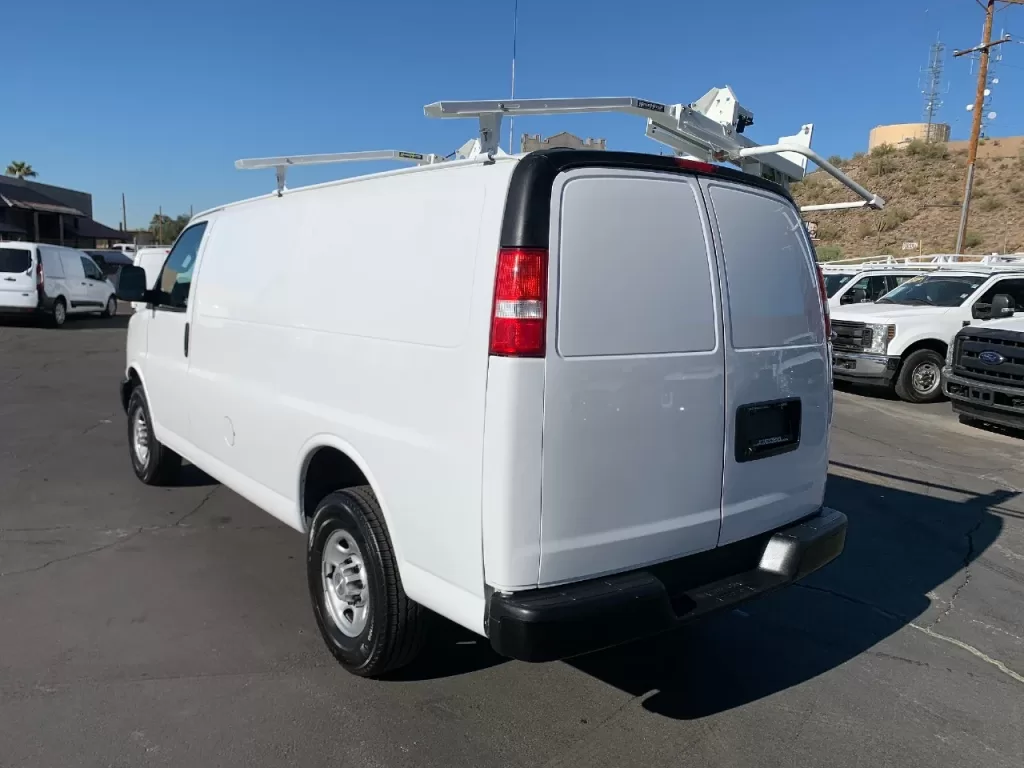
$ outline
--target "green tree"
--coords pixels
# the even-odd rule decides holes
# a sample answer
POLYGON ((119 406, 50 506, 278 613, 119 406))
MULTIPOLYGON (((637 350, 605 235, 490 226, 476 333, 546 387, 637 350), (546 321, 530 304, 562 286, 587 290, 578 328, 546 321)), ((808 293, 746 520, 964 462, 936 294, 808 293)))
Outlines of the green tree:
POLYGON ((183 214, 173 217, 158 213, 153 215, 148 229, 158 244, 167 245, 171 244, 185 228, 188 224, 190 217, 188 214, 183 214))
POLYGON ((23 161, 12 161, 7 167, 5 173, 6 175, 21 179, 37 177, 38 173, 33 169, 31 165, 23 161))

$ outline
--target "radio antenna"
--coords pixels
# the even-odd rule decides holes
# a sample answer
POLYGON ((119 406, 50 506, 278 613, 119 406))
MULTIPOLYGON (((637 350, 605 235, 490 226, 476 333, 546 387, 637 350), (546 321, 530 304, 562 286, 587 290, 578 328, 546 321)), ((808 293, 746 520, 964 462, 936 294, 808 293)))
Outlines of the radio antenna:
MULTIPOLYGON (((515 70, 517 42, 518 10, 518 0, 514 0, 513 32, 512 49, 511 76, 511 100, 515 100, 515 70)), ((509 142, 509 154, 514 154, 513 144, 514 140, 514 117, 510 117, 509 124, 510 135, 509 142)))

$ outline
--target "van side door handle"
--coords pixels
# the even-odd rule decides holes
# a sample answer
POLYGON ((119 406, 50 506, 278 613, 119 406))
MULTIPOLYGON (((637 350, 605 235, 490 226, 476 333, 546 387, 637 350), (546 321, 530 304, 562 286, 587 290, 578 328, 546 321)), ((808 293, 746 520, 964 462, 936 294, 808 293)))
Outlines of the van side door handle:
POLYGON ((187 321, 184 327, 184 356, 188 358, 189 350, 190 325, 187 321))

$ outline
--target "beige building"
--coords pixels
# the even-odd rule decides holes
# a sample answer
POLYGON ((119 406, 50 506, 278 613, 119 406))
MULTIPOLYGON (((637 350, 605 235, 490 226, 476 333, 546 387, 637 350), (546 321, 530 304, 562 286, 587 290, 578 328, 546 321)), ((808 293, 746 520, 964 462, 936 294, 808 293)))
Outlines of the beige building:
POLYGON ((602 138, 591 138, 583 139, 567 132, 562 132, 547 138, 542 138, 540 134, 533 135, 523 134, 521 138, 521 152, 525 153, 550 148, 565 148, 599 150, 606 150, 606 140, 602 138))
POLYGON ((932 123, 929 127, 928 123, 909 123, 877 126, 871 130, 869 137, 869 150, 883 144, 887 144, 897 147, 903 146, 915 139, 937 142, 945 142, 949 140, 950 134, 950 125, 940 123, 932 123))

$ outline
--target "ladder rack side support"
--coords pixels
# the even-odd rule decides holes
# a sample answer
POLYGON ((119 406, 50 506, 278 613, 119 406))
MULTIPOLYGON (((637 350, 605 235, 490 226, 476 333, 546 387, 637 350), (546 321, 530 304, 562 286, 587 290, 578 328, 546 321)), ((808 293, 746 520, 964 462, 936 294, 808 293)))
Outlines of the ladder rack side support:
POLYGON ((811 148, 791 143, 780 143, 778 144, 761 146, 742 149, 735 153, 734 157, 738 158, 786 152, 790 152, 802 155, 813 161, 821 168, 866 201, 867 206, 877 210, 884 208, 885 200, 877 195, 870 192, 816 153, 811 148))

